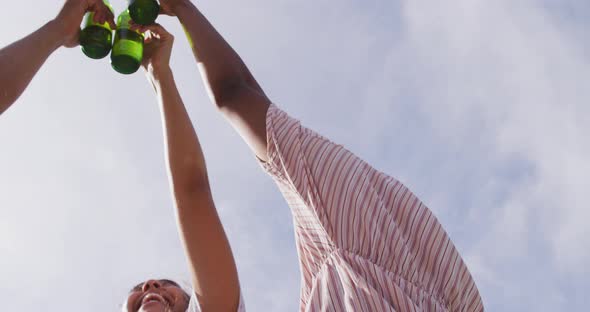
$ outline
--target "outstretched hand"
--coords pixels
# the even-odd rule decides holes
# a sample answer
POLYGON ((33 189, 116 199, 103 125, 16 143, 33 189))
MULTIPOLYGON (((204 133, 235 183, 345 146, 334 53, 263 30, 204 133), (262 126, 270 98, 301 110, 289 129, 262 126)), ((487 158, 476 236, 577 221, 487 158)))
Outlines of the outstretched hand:
POLYGON ((79 43, 80 25, 86 12, 94 12, 94 20, 99 23, 103 23, 108 22, 113 30, 116 26, 113 14, 108 7, 104 4, 102 0, 66 0, 61 10, 55 20, 62 30, 64 35, 62 45, 68 47, 76 47, 79 43))
POLYGON ((155 24, 145 26, 141 26, 136 24, 132 24, 131 29, 140 31, 145 35, 144 55, 142 65, 148 73, 153 73, 157 71, 169 68, 171 53, 174 41, 174 36, 171 34, 163 27, 159 24, 155 23, 155 24))

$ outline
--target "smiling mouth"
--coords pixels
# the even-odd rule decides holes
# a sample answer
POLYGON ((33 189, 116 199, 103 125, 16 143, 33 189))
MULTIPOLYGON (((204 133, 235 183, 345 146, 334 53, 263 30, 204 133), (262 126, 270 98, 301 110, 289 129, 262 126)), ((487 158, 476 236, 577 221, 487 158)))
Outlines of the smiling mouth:
POLYGON ((156 294, 147 294, 149 295, 145 296, 141 302, 141 306, 152 303, 159 303, 166 306, 170 306, 170 304, 165 298, 160 295, 156 294))

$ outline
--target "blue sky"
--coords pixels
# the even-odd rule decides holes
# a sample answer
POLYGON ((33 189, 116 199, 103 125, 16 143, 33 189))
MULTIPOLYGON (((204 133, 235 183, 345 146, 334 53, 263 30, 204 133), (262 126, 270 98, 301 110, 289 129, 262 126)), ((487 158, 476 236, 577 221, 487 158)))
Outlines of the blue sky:
MULTIPOLYGON (((305 124, 350 149, 377 167, 403 181, 435 212, 471 268, 488 311, 576 311, 588 306, 590 248, 587 194, 590 148, 586 135, 590 129, 590 44, 586 30, 590 7, 585 1, 479 0, 427 1, 359 0, 331 1, 247 1, 200 1, 199 6, 246 61, 271 99, 305 124)), ((129 77, 116 74, 107 61, 90 61, 77 49, 62 49, 53 55, 15 106, 0 117, 0 248, 0 294, 5 310, 113 311, 121 304, 129 287, 148 277, 167 277, 187 282, 187 269, 175 228, 172 205, 165 173, 160 119, 153 91, 141 72, 129 77)), ((236 257, 246 304, 250 311, 295 311, 298 305, 299 271, 289 210, 273 183, 258 167, 251 152, 210 104, 180 26, 171 18, 163 17, 160 22, 177 35, 172 64, 180 89, 205 149, 215 199, 236 257)), ((2 47, 29 33, 57 14, 59 4, 43 0, 33 11, 27 2, 13 1, 6 5, 13 13, 2 18, 0 36, 2 47)), ((112 2, 119 12, 125 1, 112 2)))

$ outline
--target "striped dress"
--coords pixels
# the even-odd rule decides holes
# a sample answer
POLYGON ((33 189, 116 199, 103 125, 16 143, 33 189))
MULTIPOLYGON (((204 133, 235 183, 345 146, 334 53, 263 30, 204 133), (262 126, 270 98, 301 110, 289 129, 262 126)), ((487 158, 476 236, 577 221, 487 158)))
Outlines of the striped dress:
MULTIPOLYGON (((361 311, 366 312, 453 311, 472 312, 484 310, 478 290, 468 269, 444 230, 430 210, 408 189, 394 178, 376 170, 347 150, 305 127, 272 104, 267 113, 268 162, 261 162, 262 167, 272 176, 291 208, 302 275, 300 298, 300 311, 361 311)), ((199 311, 194 296, 189 311, 199 311)), ((246 311, 241 297, 238 312, 246 311)))
POLYGON ((429 209, 407 188, 394 178, 376 170, 349 151, 305 127, 272 104, 267 113, 268 162, 261 165, 273 177, 292 210, 296 241, 302 274, 302 286, 300 296, 300 311, 483 311, 483 304, 477 288, 467 267, 443 228, 429 209))

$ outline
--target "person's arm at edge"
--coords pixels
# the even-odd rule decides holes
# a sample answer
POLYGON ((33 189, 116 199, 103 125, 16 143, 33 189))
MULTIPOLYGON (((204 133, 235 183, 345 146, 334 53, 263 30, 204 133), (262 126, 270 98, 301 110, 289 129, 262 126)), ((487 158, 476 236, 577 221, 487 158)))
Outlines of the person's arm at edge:
MULTIPOLYGON (((166 50, 161 47, 157 53, 161 56, 152 56, 153 59, 159 59, 160 64, 153 64, 158 60, 152 60, 152 64, 147 64, 148 75, 157 93, 163 122, 167 161, 171 187, 174 196, 180 234, 190 267, 192 283, 202 311, 235 312, 238 308, 240 293, 238 274, 230 246, 215 207, 210 188, 204 156, 196 133, 174 80, 173 74, 168 64, 169 54, 162 56, 166 50)), ((173 37, 159 25, 142 27, 142 30, 152 30, 163 38, 157 43, 172 45, 173 37)), ((146 45, 146 58, 154 51, 146 45)))
POLYGON ((194 54, 213 101, 219 109, 235 128, 258 157, 267 162, 266 114, 271 102, 264 93, 245 64, 238 55, 190 0, 164 0, 160 2, 163 7, 164 13, 177 16, 189 37, 194 54))
POLYGON ((0 115, 4 112, 20 97, 35 75, 51 54, 61 46, 72 47, 78 44, 79 25, 86 11, 91 10, 96 12, 95 21, 108 21, 114 25, 114 18, 108 8, 99 0, 67 0, 57 17, 26 37, 0 50, 0 115))
POLYGON ((56 49, 62 45, 63 36, 61 28, 56 21, 50 21, 32 34, 0 50, 0 115, 4 112, 18 99, 37 72, 47 59, 56 49))

